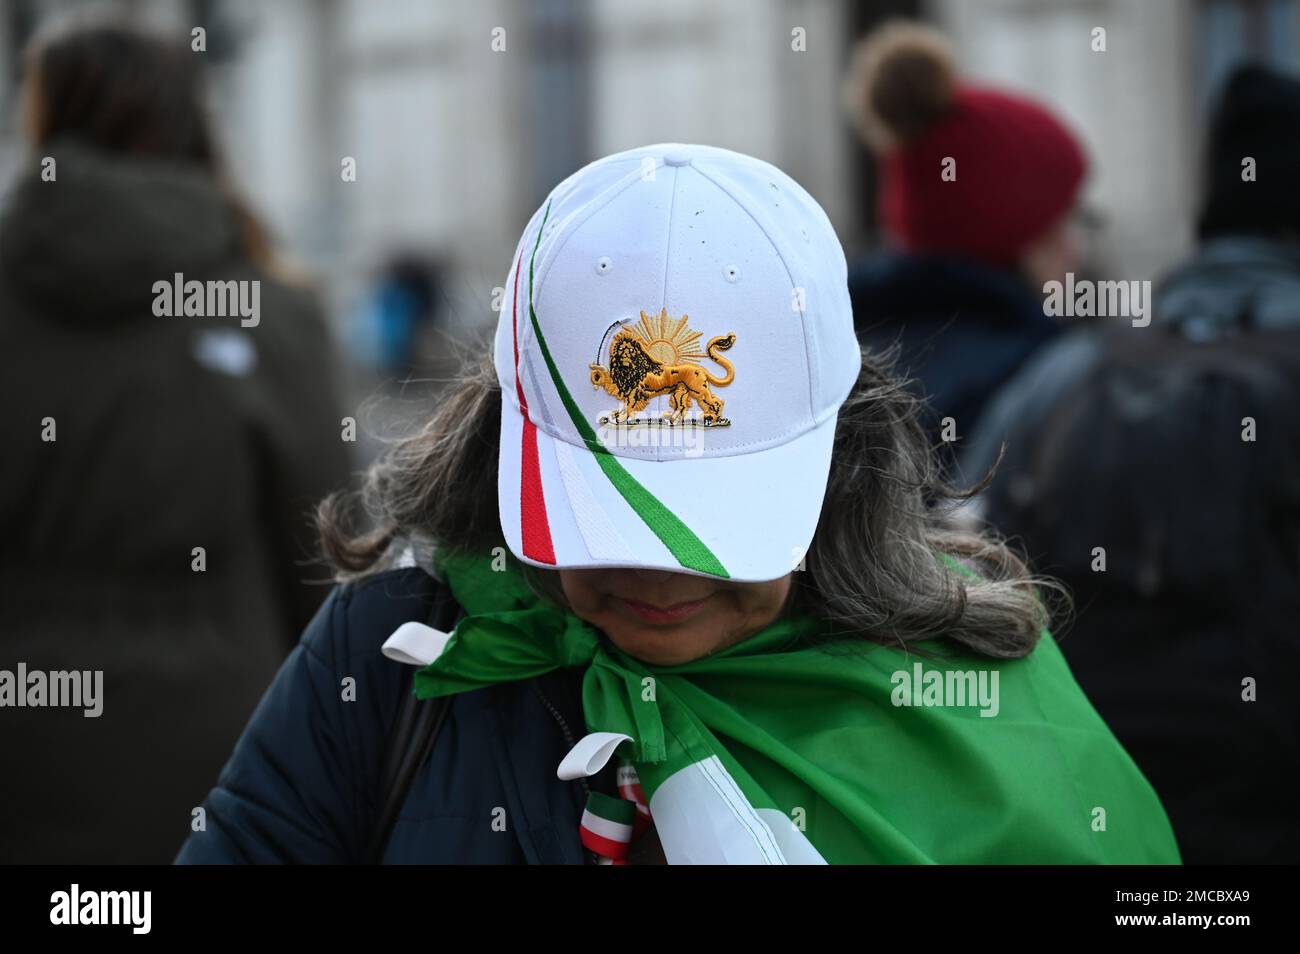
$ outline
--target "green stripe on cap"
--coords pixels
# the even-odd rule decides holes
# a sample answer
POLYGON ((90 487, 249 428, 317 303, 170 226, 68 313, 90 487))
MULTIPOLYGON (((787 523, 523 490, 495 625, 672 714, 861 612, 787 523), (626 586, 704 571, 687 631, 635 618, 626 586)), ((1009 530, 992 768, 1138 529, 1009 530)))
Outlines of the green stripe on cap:
POLYGON ((531 323, 551 378, 574 425, 609 481, 647 526, 662 542, 683 567, 729 579, 729 574, 720 561, 683 521, 632 476, 619 461, 597 438, 594 430, 586 420, 563 382, 540 327, 533 301, 534 267, 542 233, 549 217, 551 204, 549 200, 530 260, 529 281, 529 312, 531 323))

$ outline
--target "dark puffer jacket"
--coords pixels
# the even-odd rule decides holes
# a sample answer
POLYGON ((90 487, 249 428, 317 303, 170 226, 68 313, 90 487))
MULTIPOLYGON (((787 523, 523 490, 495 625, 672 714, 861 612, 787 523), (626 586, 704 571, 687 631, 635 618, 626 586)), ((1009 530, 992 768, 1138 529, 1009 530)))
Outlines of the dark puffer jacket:
POLYGON ((899 372, 916 379, 920 391, 929 397, 930 426, 949 416, 954 419, 959 440, 974 434, 989 398, 1008 380, 1034 351, 1058 333, 1052 320, 1044 316, 1041 301, 1017 273, 954 256, 883 254, 862 260, 849 273, 849 288, 860 341, 878 352, 899 345, 899 372))
POLYGON ((243 254, 239 220, 212 178, 200 169, 168 162, 118 158, 66 143, 47 149, 57 162, 55 181, 42 181, 36 159, 25 168, 6 198, 0 228, 0 445, 6 449, 0 475, 0 670, 103 670, 103 715, 85 719, 80 709, 0 708, 0 862, 167 862, 188 830, 189 820, 272 676, 328 588, 302 584, 312 530, 305 516, 317 498, 348 480, 350 467, 324 321, 312 296, 271 279, 243 254), (187 279, 261 280, 260 322, 243 328, 238 318, 155 317, 153 284, 179 272, 187 279), (205 548, 206 571, 192 571, 195 547, 205 548), (53 419, 56 441, 41 439, 46 418, 53 419))
MULTIPOLYGON (((363 861, 382 805, 381 769, 403 693, 411 691, 412 668, 384 658, 381 645, 404 621, 430 622, 439 602, 451 598, 442 585, 419 568, 388 571, 338 589, 330 596, 275 680, 205 803, 206 830, 191 834, 176 860, 180 863, 353 863, 363 861), (344 699, 343 680, 355 679, 355 700, 344 699)), ((571 669, 454 696, 430 756, 419 767, 383 853, 383 863, 582 864, 590 860, 577 835, 588 787, 613 794, 613 762, 591 780, 561 781, 555 771, 571 746, 586 733, 581 704, 582 669, 571 669)))
POLYGON ((1079 684, 1161 795, 1187 864, 1295 863, 1300 857, 1300 833, 1290 789, 1278 779, 1300 760, 1296 729, 1300 714, 1289 676, 1300 667, 1296 541, 1300 530, 1300 435, 1293 396, 1300 390, 1300 243, 1245 235, 1216 238, 1166 278, 1154 300, 1152 327, 1072 333, 1038 353, 991 403, 962 463, 968 480, 987 472, 1005 440, 1008 453, 982 503, 987 519, 1022 543, 1041 568, 1070 584, 1078 620, 1061 645, 1079 684), (1235 439, 1244 415, 1258 416, 1264 436, 1255 444, 1235 439), (1140 364, 1149 381, 1121 368, 1120 357, 1130 350, 1149 358, 1140 364), (1107 572, 1097 572, 1093 547, 1106 545, 1107 572), (1243 699, 1245 678, 1259 680, 1258 698, 1243 699), (1214 439, 1219 419, 1234 440, 1214 439), (1123 403, 1092 400, 1104 392, 1123 397, 1123 403))

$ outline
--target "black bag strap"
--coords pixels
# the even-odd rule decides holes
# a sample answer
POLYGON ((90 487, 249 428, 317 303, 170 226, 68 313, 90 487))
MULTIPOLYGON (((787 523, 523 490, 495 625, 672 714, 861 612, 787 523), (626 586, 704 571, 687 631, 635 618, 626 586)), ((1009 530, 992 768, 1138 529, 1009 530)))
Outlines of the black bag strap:
MULTIPOLYGON (((410 790, 415 775, 428 759, 451 704, 451 697, 441 697, 430 700, 419 700, 412 689, 414 674, 413 668, 409 675, 404 674, 402 682, 404 689, 385 753, 377 791, 380 805, 363 860, 368 864, 381 864, 393 827, 410 790)), ((448 592, 444 591, 430 613, 428 624, 448 633, 464 613, 448 592)))

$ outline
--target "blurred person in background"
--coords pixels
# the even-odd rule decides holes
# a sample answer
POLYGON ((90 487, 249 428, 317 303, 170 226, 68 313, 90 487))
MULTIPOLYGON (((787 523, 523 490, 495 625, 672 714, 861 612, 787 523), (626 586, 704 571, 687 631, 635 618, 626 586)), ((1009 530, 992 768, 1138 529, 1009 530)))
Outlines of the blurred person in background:
POLYGON ((365 363, 385 379, 402 378, 416 371, 427 360, 422 353, 423 340, 434 327, 443 293, 442 268, 417 253, 400 253, 391 257, 380 270, 353 326, 353 358, 365 363))
POLYGON ((1040 287, 1079 266, 1082 243, 1072 216, 1087 167, 1083 149, 1073 134, 1047 109, 1015 94, 973 86, 958 78, 947 41, 934 29, 906 21, 892 21, 860 42, 845 81, 845 101, 866 143, 879 157, 879 224, 893 247, 859 262, 850 272, 849 284, 861 341, 876 350, 899 347, 900 371, 913 377, 931 401, 932 428, 947 416, 953 418, 958 440, 973 433, 988 397, 1057 329, 1044 314, 1040 287))
POLYGON ((1300 660, 1300 224, 1300 80, 1257 66, 1243 66, 1230 76, 1219 100, 1209 135, 1199 251, 1167 277, 1156 293, 1150 327, 1073 331, 1037 354, 996 399, 963 455, 962 471, 971 478, 989 471, 1006 441, 1006 457, 979 507, 1000 530, 1020 536, 1037 563, 1073 587, 1080 612, 1075 630, 1061 643, 1080 682, 1165 800, 1187 863, 1297 862, 1300 838, 1291 790, 1281 779, 1295 775, 1300 708, 1292 682, 1300 660))
POLYGON ((111 21, 74 19, 36 36, 25 61, 25 129, 32 155, 4 201, 0 230, 0 397, 5 465, 0 472, 0 587, 4 616, 0 657, 2 670, 103 670, 102 714, 86 719, 81 709, 7 708, 0 712, 0 862, 161 862, 171 858, 207 788, 258 698, 326 591, 303 582, 313 572, 300 564, 314 553, 309 515, 315 501, 350 477, 326 327, 312 293, 285 278, 263 227, 231 191, 204 111, 198 61, 185 44, 139 33, 111 21), (157 315, 155 282, 171 283, 178 272, 189 280, 260 281, 259 319, 157 315))

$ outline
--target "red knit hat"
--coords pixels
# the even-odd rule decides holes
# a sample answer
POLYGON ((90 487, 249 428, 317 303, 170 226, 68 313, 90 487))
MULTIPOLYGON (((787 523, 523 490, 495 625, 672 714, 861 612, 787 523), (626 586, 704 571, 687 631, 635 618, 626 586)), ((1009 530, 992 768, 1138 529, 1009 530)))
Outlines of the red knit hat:
POLYGON ((998 265, 1015 263, 1032 241, 1043 235, 1072 208, 1086 171, 1086 159, 1078 139, 1047 109, 1021 96, 956 83, 945 41, 934 31, 912 24, 890 24, 864 41, 848 86, 868 141, 880 154, 879 213, 882 226, 908 250, 960 253, 998 265), (952 175, 944 177, 945 160, 951 158, 952 175))

